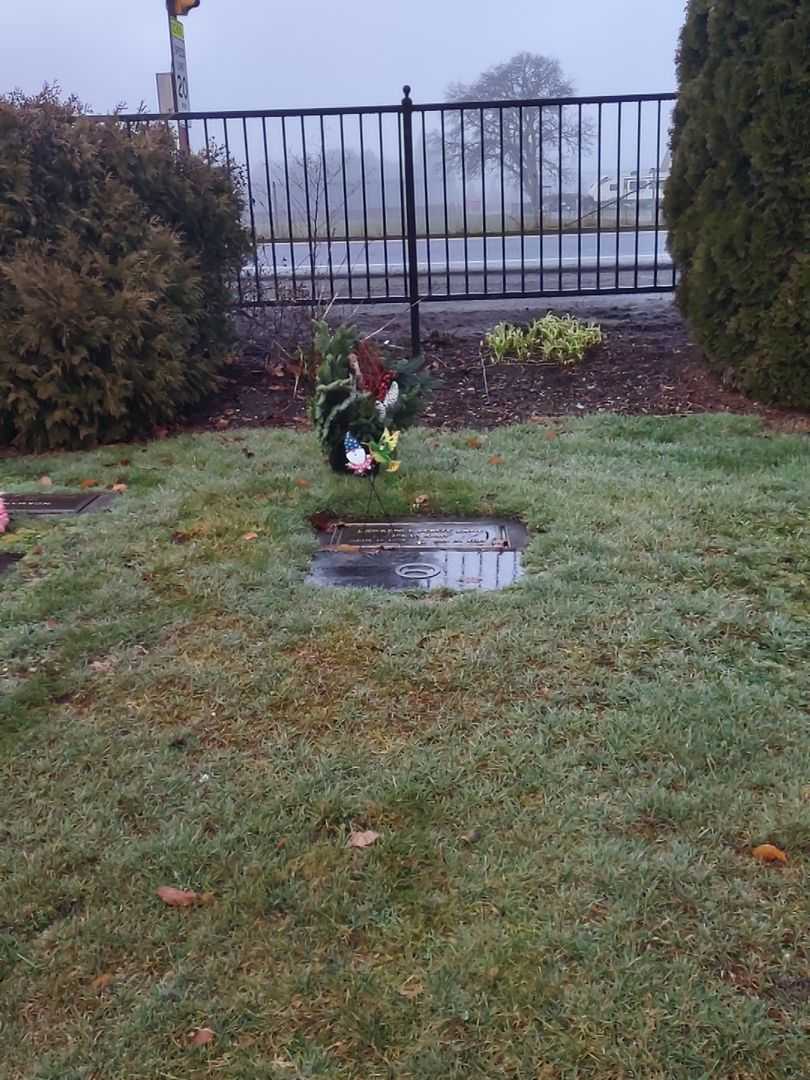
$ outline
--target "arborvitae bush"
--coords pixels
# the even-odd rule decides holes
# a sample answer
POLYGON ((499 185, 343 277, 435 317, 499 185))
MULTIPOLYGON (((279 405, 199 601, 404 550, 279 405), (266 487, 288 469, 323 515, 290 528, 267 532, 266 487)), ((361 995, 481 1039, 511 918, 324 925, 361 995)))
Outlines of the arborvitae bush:
POLYGON ((810 406, 810 4, 805 0, 690 0, 678 56, 679 94, 674 123, 672 171, 665 200, 672 253, 681 271, 679 302, 710 362, 734 385, 763 398, 799 406, 810 406))
POLYGON ((0 442, 34 450, 87 446, 141 434, 170 421, 214 390, 233 337, 228 311, 233 302, 233 285, 248 248, 241 221, 242 197, 239 185, 216 153, 210 165, 204 157, 183 154, 165 126, 134 125, 130 134, 122 123, 91 120, 75 101, 60 102, 51 90, 30 99, 17 94, 0 100, 0 442))

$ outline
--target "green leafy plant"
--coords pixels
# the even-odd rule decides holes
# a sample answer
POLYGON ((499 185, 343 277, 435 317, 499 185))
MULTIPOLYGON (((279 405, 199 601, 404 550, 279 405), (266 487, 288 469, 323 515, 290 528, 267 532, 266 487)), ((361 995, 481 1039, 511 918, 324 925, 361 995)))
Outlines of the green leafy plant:
POLYGON ((584 324, 570 315, 559 316, 549 311, 543 318, 535 320, 526 327, 520 327, 504 322, 498 324, 485 336, 484 343, 495 363, 513 362, 554 362, 567 365, 581 361, 589 349, 601 343, 603 339, 601 328, 594 324, 584 324))
POLYGON ((690 0, 678 55, 679 96, 672 130, 672 168, 664 198, 672 255, 681 274, 678 302, 710 364, 731 384, 758 397, 800 407, 810 407, 810 111, 807 106, 810 95, 810 6, 803 0, 741 4, 734 0, 690 0))
POLYGON ((28 449, 77 448, 147 433, 197 403, 219 385, 219 373, 233 341, 230 319, 234 282, 249 248, 241 222, 242 200, 238 181, 214 149, 210 165, 202 156, 181 153, 172 134, 162 126, 127 131, 123 124, 89 118, 74 99, 63 102, 52 89, 30 98, 17 94, 0 99, 0 442, 28 449))

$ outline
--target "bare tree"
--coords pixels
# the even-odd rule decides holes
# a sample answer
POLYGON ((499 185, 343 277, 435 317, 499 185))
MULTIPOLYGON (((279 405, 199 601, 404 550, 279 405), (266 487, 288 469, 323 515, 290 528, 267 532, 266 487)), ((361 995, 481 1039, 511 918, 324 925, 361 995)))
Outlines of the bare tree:
POLYGON ((594 137, 589 124, 580 122, 576 111, 552 105, 540 106, 540 99, 570 97, 575 90, 556 59, 523 51, 505 62, 491 67, 469 84, 455 83, 448 86, 447 97, 450 102, 527 101, 534 103, 501 108, 476 108, 448 114, 445 142, 448 163, 470 175, 502 168, 518 186, 532 210, 538 212, 542 203, 544 182, 559 180, 560 160, 581 147, 585 151, 594 137))

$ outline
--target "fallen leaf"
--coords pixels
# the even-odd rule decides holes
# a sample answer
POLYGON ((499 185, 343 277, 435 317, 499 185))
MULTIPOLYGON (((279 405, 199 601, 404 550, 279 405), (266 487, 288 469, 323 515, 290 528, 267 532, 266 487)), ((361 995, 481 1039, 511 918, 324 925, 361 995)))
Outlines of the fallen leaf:
POLYGON ((107 673, 111 671, 116 662, 113 658, 109 658, 94 660, 88 665, 91 670, 97 673, 107 673))
POLYGON ((504 463, 504 458, 500 455, 494 455, 489 458, 489 464, 494 465, 500 465, 504 463))
POLYGON ((479 436, 471 436, 466 440, 466 444, 468 448, 474 449, 478 449, 483 445, 482 440, 479 436))
POLYGON ((422 994, 425 988, 423 983, 414 977, 410 977, 399 989, 399 994, 409 1000, 414 1000, 422 994))
POLYGON ((128 458, 124 458, 119 460, 118 464, 123 467, 126 467, 130 465, 130 461, 128 458))
POLYGON ((337 523, 332 515, 324 511, 320 511, 311 515, 309 518, 310 523, 315 530, 321 532, 330 531, 337 523))
POLYGON ((189 1044, 196 1047, 207 1045, 211 1043, 215 1040, 215 1033, 211 1028, 204 1027, 198 1029, 190 1035, 189 1044))
POLYGON ((372 830, 365 831, 353 831, 349 837, 348 846, 352 848, 365 848, 371 846, 380 838, 380 834, 372 830))
POLYGON ((189 907, 194 905, 200 900, 200 896, 196 892, 189 890, 182 890, 169 886, 160 886, 156 891, 157 896, 166 904, 173 907, 189 907))
POLYGON ((173 532, 171 535, 171 542, 175 544, 183 544, 189 542, 191 535, 187 532, 178 530, 173 532))
POLYGON ((92 488, 97 487, 99 483, 96 479, 86 479, 81 481, 80 487, 85 490, 92 488))
POLYGON ((41 556, 44 552, 44 547, 41 545, 37 545, 31 549, 31 554, 37 556, 41 556))
POLYGON ((558 438, 558 432, 554 430, 547 430, 545 437, 547 441, 552 441, 558 438))
POLYGON ((108 988, 114 979, 114 975, 110 973, 103 973, 92 980, 91 987, 93 990, 101 992, 108 988))
POLYGON ((125 493, 128 489, 128 485, 125 483, 117 483, 112 485, 111 491, 115 493, 125 493))
POLYGON ((253 541, 257 539, 259 534, 256 532, 248 532, 243 535, 242 539, 245 541, 253 541))
POLYGON ((427 506, 429 502, 429 496, 424 494, 420 494, 415 496, 412 502, 412 508, 416 510, 421 509, 427 506))
POLYGON ((311 487, 311 481, 301 478, 297 478, 294 482, 296 486, 302 489, 307 489, 311 487))
POLYGON ((786 853, 772 844, 767 843, 755 847, 752 852, 753 857, 763 862, 770 863, 776 862, 783 863, 787 863, 788 859, 786 853))
POLYGON ((472 844, 478 842, 481 838, 481 833, 479 829, 472 829, 460 836, 461 841, 468 844, 472 844))
POLYGON ((52 486, 52 481, 50 477, 44 474, 39 480, 39 484, 44 487, 52 486))
POLYGON ((58 621, 50 617, 46 622, 46 628, 50 631, 57 629, 59 625, 58 621))

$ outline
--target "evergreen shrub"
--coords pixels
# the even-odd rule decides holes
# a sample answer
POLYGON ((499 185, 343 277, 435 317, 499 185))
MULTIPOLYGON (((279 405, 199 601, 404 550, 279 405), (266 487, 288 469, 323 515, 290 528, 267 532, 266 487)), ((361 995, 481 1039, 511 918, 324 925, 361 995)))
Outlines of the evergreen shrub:
POLYGON ((690 0, 678 55, 679 98, 674 116, 672 169, 664 202, 672 253, 681 273, 678 301, 710 363, 733 384, 756 397, 795 406, 810 407, 810 4, 803 0, 690 0))
POLYGON ((52 89, 30 98, 17 94, 0 99, 0 442, 28 450, 78 448, 139 435, 172 421, 215 389, 233 337, 229 315, 235 280, 249 247, 241 219, 243 204, 240 181, 215 150, 210 165, 203 156, 183 154, 167 127, 134 125, 129 133, 122 122, 92 120, 75 100, 62 101, 52 89))

